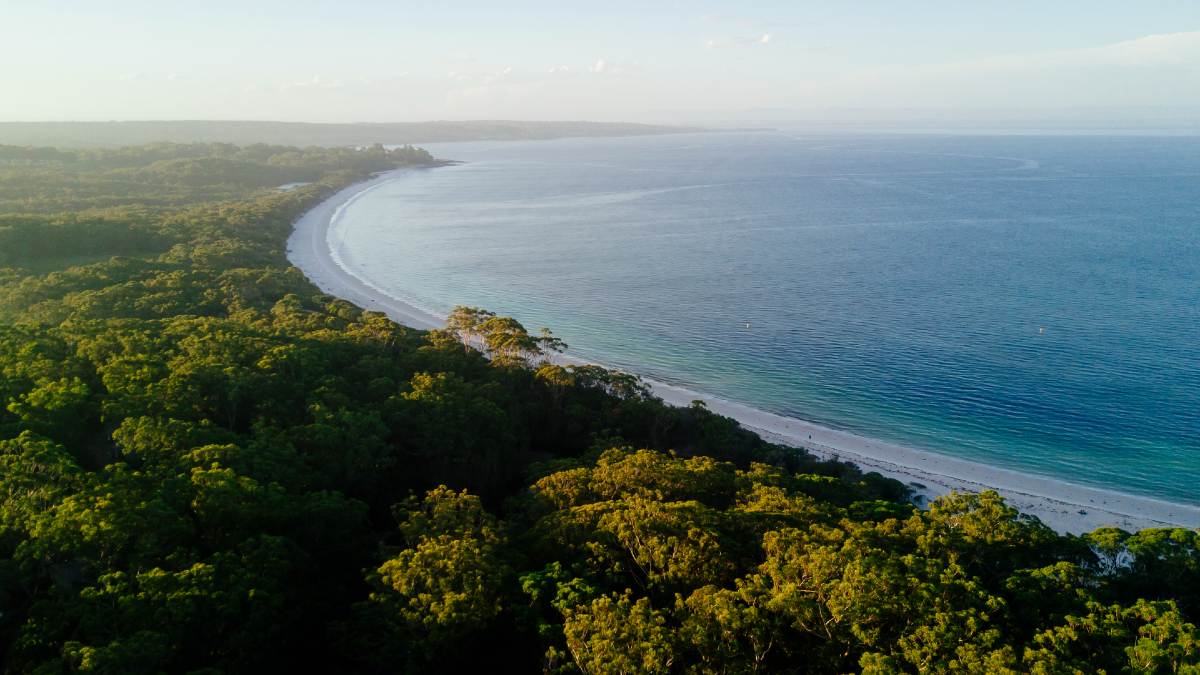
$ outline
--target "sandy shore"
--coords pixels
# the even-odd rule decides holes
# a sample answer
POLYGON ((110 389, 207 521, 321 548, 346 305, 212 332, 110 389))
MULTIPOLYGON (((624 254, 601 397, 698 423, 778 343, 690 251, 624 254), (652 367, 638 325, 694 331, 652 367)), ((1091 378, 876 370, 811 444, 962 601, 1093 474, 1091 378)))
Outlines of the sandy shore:
MULTIPOLYGON (((1168 526, 1200 527, 1200 508, 1085 486, 987 465, 871 439, 797 419, 785 417, 660 382, 648 381, 655 394, 670 404, 683 405, 702 399, 712 411, 732 418, 770 441, 805 448, 816 455, 839 458, 915 486, 927 499, 953 491, 997 490, 1017 509, 1033 515, 1060 532, 1079 533, 1110 525, 1129 530, 1168 526)), ((423 329, 441 326, 442 318, 414 307, 353 274, 341 265, 328 240, 328 232, 346 207, 362 195, 403 173, 389 172, 340 191, 301 217, 288 241, 288 259, 323 291, 367 309, 383 312, 400 324, 423 329)))
POLYGON ((347 206, 357 198, 409 170, 402 169, 381 174, 368 181, 353 185, 336 193, 305 214, 295 223, 294 230, 287 243, 288 259, 325 293, 348 301, 363 308, 386 313, 393 320, 403 325, 423 329, 441 327, 442 319, 390 296, 384 291, 346 271, 335 257, 327 238, 330 226, 347 206))

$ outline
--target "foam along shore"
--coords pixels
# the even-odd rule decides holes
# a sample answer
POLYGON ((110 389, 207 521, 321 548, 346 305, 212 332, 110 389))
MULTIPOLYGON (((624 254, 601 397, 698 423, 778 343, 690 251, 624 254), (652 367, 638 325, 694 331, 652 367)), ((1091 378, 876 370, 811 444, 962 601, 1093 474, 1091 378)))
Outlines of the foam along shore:
POLYGON ((415 308, 409 304, 392 297, 382 290, 347 271, 337 259, 328 241, 329 229, 344 209, 360 196, 412 169, 401 169, 382 173, 367 181, 355 184, 334 194, 303 215, 296 223, 287 243, 288 260, 298 268, 323 292, 350 302, 364 309, 383 312, 398 324, 420 329, 430 329, 442 326, 442 318, 415 308))
MULTIPOLYGON (((837 458, 911 485, 927 499, 954 491, 979 491, 995 488, 1014 508, 1037 517, 1059 532, 1080 533, 1108 525, 1128 530, 1170 526, 1200 528, 1200 507, 1101 489, 997 467, 876 440, 794 418, 785 417, 665 383, 646 380, 653 392, 667 403, 684 406, 700 399, 714 412, 737 420, 742 426, 773 442, 804 448, 818 456, 837 458)), ((418 329, 441 327, 444 318, 410 305, 349 271, 330 245, 329 232, 347 206, 366 193, 412 169, 400 169, 343 189, 300 217, 288 242, 288 258, 322 291, 366 309, 383 312, 398 323, 418 329)), ((580 363, 577 359, 562 356, 564 363, 580 363)))

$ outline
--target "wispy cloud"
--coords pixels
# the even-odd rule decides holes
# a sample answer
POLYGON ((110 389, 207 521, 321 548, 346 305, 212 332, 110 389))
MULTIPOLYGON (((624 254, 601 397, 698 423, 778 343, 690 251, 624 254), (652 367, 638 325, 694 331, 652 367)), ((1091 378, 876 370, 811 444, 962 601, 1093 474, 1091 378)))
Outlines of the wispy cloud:
POLYGON ((893 66, 883 70, 909 71, 933 73, 953 73, 967 71, 990 71, 997 72, 1042 69, 1066 69, 1104 66, 1125 68, 1200 65, 1200 31, 1155 34, 1096 47, 1045 51, 1003 55, 971 60, 919 66, 893 66))
POLYGON ((525 81, 510 81, 506 80, 453 89, 445 92, 445 104, 449 110, 458 114, 467 114, 467 111, 476 110, 482 107, 494 111, 498 114, 511 115, 513 110, 519 110, 532 98, 536 98, 542 95, 545 83, 539 80, 525 81))
POLYGON ((117 79, 124 82, 159 82, 163 81, 172 82, 182 79, 180 75, 174 72, 145 72, 137 71, 120 74, 117 79))
POLYGON ((283 84, 279 88, 284 91, 298 89, 339 89, 344 86, 340 79, 329 80, 319 74, 312 76, 312 78, 283 84))
POLYGON ((642 70, 640 62, 616 62, 603 58, 598 58, 586 70, 591 73, 598 75, 615 76, 628 76, 639 72, 642 70))
POLYGON ((716 26, 722 35, 705 40, 705 47, 712 49, 761 46, 770 44, 774 38, 771 29, 779 24, 742 16, 722 14, 704 14, 700 19, 706 23, 716 26))
POLYGON ((510 66, 506 66, 498 71, 485 73, 478 77, 480 81, 485 84, 489 84, 509 78, 514 75, 514 69, 510 66))
POLYGON ((764 46, 772 43, 773 36, 770 32, 765 32, 755 36, 730 36, 719 38, 710 39, 705 42, 705 47, 711 49, 764 46))
POLYGON ((1108 105, 1147 105, 1168 100, 1187 105, 1200 101, 1200 76, 1200 31, 1149 35, 1093 47, 1035 51, 937 63, 888 65, 835 74, 799 83, 788 94, 794 97, 816 98, 848 105, 909 105, 919 101, 922 105, 970 107, 1009 105, 1027 106, 1108 105))

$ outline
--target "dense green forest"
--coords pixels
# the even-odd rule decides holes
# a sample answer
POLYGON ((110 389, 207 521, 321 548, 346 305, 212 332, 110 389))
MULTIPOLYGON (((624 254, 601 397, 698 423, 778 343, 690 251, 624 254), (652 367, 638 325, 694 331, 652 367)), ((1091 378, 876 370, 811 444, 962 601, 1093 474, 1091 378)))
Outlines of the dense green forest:
POLYGON ((328 149, 210 144, 140 146, 103 151, 0 147, 0 648, 4 671, 19 673, 497 672, 602 673, 1200 672, 1200 536, 1184 528, 1061 536, 990 494, 949 496, 917 509, 905 485, 764 441, 706 409, 665 407, 634 377, 592 366, 561 367, 543 358, 562 343, 482 310, 460 308, 443 331, 415 331, 321 293, 286 261, 284 247, 294 219, 333 191, 383 169, 435 163, 418 148, 328 149))

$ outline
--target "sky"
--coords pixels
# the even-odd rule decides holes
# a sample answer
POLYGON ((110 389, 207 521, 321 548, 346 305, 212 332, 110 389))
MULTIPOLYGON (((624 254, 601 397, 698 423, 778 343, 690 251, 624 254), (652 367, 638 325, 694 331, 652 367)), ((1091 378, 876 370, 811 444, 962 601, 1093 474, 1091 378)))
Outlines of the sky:
POLYGON ((412 121, 434 119, 575 119, 680 123, 937 115, 980 117, 1076 115, 1082 118, 1124 114, 1187 115, 1200 105, 1200 0, 867 0, 764 2, 654 1, 454 2, 259 0, 184 2, 169 0, 0 0, 0 120, 225 119, 349 122, 412 121))

